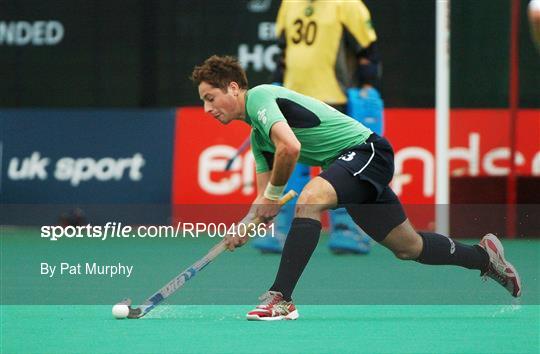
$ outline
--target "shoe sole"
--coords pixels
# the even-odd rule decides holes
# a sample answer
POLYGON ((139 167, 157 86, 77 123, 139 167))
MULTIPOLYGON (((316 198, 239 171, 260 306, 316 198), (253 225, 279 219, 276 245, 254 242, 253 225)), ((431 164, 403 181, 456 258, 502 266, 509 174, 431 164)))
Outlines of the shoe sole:
POLYGON ((490 251, 491 252, 496 254, 504 264, 506 268, 510 270, 510 273, 514 275, 510 279, 514 285, 514 289, 518 289, 516 294, 512 293, 512 296, 517 297, 521 297, 521 283, 519 275, 513 265, 505 259, 504 254, 504 247, 500 241, 495 235, 491 234, 486 234, 483 238, 481 243, 485 245, 484 249, 485 248, 489 255, 490 251), (488 242, 492 242, 491 246, 488 242))
POLYGON ((246 315, 246 319, 249 321, 269 321, 290 320, 295 320, 299 318, 299 314, 297 310, 294 311, 285 316, 264 317, 260 317, 257 315, 246 315))

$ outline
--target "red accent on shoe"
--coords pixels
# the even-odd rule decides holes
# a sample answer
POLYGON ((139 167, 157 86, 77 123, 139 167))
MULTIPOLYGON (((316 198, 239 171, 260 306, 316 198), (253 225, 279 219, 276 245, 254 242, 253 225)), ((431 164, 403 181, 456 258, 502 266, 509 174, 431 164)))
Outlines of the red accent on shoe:
POLYGON ((291 301, 284 301, 282 293, 271 291, 264 293, 259 299, 263 302, 253 310, 246 315, 248 320, 264 321, 283 320, 293 320, 298 318, 298 313, 294 305, 291 301))
POLYGON ((491 234, 487 234, 482 239, 479 244, 480 247, 484 248, 488 254, 489 258, 489 264, 487 270, 481 275, 491 278, 507 289, 514 297, 519 297, 521 294, 521 287, 519 275, 511 263, 505 260, 503 247, 497 237, 491 234))

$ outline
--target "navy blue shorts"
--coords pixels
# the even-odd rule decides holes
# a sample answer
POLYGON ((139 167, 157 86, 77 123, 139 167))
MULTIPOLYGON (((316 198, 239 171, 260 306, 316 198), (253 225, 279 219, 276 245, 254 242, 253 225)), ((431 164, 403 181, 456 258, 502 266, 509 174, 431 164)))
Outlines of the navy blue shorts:
POLYGON ((339 156, 320 176, 329 182, 335 190, 338 198, 338 206, 345 207, 356 223, 376 241, 382 241, 391 230, 406 220, 406 215, 398 198, 389 186, 394 172, 394 155, 392 147, 385 138, 373 133, 364 143, 345 150, 339 156), (365 189, 371 189, 372 193, 365 193, 365 189))

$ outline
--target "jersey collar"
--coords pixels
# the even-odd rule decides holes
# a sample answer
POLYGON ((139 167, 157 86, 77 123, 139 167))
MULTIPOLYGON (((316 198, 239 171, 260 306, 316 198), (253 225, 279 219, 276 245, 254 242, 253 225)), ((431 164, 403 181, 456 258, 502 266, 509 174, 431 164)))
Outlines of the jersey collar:
POLYGON ((245 99, 245 122, 251 126, 252 126, 252 121, 250 117, 249 116, 247 107, 248 101, 248 96, 249 90, 247 90, 245 94, 244 101, 245 99))

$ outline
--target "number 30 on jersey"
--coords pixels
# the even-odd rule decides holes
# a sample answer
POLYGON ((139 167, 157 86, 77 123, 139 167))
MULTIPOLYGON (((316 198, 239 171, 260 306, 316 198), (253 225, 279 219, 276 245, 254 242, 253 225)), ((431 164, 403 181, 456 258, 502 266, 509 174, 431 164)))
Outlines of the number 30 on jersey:
POLYGON ((317 33, 317 23, 311 20, 305 21, 299 18, 294 21, 295 31, 291 39, 294 44, 298 44, 302 42, 308 45, 312 45, 316 39, 317 33))

